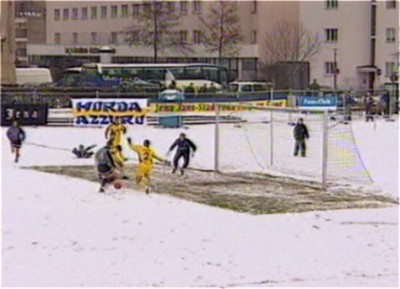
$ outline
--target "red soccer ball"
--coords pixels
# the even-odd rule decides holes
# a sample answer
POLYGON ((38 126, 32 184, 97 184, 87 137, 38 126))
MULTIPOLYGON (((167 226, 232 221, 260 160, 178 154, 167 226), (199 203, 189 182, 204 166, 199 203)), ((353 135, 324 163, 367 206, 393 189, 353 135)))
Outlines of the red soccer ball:
POLYGON ((119 182, 115 182, 114 184, 114 188, 117 189, 121 189, 122 188, 122 184, 119 182))

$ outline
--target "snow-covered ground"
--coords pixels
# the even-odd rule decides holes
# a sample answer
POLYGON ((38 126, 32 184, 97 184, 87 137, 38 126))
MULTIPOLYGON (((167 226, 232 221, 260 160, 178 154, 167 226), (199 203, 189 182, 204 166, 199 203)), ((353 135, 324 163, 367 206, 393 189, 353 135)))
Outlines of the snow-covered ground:
MULTIPOLYGON (((378 209, 325 211, 294 214, 252 216, 181 200, 169 196, 129 191, 117 195, 97 193, 98 185, 84 180, 34 171, 20 167, 35 165, 91 164, 93 160, 77 161, 68 151, 79 143, 100 145, 104 142, 103 129, 55 128, 26 128, 28 135, 20 164, 14 165, 3 128, 2 133, 2 286, 9 286, 232 286, 398 286, 398 206, 378 209)), ((378 121, 376 125, 355 121, 353 125, 356 141, 363 159, 377 186, 394 196, 398 196, 398 122, 378 121)), ((153 140, 156 149, 163 155, 180 130, 139 127, 131 131, 134 140, 140 141, 147 137, 153 140)), ((213 134, 213 126, 194 126, 185 132, 201 147, 208 146, 209 139, 205 136, 213 134)), ((193 159, 193 166, 203 166, 213 158, 204 149, 193 159)))

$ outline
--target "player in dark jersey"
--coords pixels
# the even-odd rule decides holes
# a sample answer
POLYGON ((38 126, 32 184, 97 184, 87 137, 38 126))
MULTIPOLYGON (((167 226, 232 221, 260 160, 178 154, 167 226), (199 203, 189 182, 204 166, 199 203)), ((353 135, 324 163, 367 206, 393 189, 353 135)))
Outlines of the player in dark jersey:
POLYGON ((7 130, 7 136, 10 142, 12 153, 15 153, 15 162, 17 163, 19 160, 20 154, 20 150, 22 146, 22 142, 25 140, 26 136, 25 132, 20 126, 17 120, 13 120, 11 127, 7 130))
POLYGON ((98 192, 105 192, 105 188, 107 184, 111 184, 117 179, 119 174, 111 152, 112 143, 109 141, 106 146, 105 146, 95 153, 95 158, 96 168, 98 172, 98 177, 101 182, 101 186, 98 192))
POLYGON ((189 164, 191 152, 192 152, 192 157, 194 156, 194 152, 195 152, 197 148, 195 144, 189 139, 188 139, 184 133, 181 133, 178 139, 176 139, 169 149, 168 154, 176 147, 178 147, 177 148, 173 161, 173 168, 172 173, 173 173, 177 172, 179 161, 182 157, 184 161, 182 166, 180 168, 180 172, 182 176, 184 173, 184 169, 186 169, 189 164))

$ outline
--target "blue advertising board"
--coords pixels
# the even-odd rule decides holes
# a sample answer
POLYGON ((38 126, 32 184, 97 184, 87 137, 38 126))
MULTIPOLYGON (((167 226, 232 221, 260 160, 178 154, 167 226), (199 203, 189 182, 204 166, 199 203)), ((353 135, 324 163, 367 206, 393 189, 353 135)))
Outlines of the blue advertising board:
POLYGON ((299 107, 309 108, 314 109, 328 109, 326 108, 336 109, 337 105, 337 101, 338 101, 336 96, 327 96, 323 97, 317 96, 310 96, 308 97, 299 97, 299 107))

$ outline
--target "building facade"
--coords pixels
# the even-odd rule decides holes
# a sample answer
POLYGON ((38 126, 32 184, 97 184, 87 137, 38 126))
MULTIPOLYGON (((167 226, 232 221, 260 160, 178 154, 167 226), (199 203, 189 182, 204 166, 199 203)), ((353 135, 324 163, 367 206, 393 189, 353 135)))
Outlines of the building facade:
POLYGON ((17 0, 15 3, 15 30, 16 39, 15 37, 16 53, 16 67, 25 67, 29 65, 28 54, 27 49, 29 44, 46 44, 46 36, 45 1, 23 1, 17 0))
MULTIPOLYGON (((265 60, 263 55, 266 34, 277 21, 286 20, 300 22, 310 31, 318 35, 321 42, 320 50, 310 61, 310 79, 316 79, 319 85, 347 89, 366 89, 377 88, 382 84, 388 82, 394 71, 398 69, 399 33, 399 2, 394 0, 341 1, 337 0, 311 1, 236 1, 241 30, 244 38, 237 55, 224 58, 222 64, 228 67, 238 79, 249 80, 264 79, 259 65, 265 60)), ((120 32, 132 24, 132 20, 148 1, 46 1, 46 44, 28 44, 29 63, 59 69, 74 66, 78 66, 85 62, 100 62, 98 50, 103 46, 110 46, 116 50, 112 58, 112 62, 152 62, 153 51, 146 46, 129 46, 120 32)), ((193 52, 184 54, 166 50, 160 54, 160 62, 217 62, 217 55, 208 53, 201 41, 202 26, 198 17, 205 14, 214 1, 181 1, 163 1, 163 5, 168 5, 168 9, 173 9, 181 12, 181 22, 177 29, 184 41, 192 44, 193 52)))
POLYGON ((16 80, 15 71, 15 32, 14 9, 15 9, 14 2, 7 1, 0 1, 0 24, 1 32, 0 30, 1 48, 1 84, 14 84, 16 80))
POLYGON ((390 77, 399 67, 397 54, 399 50, 399 1, 387 0, 376 1, 372 0, 358 1, 349 1, 327 0, 325 1, 304 1, 301 5, 300 19, 308 29, 320 35, 322 41, 320 51, 311 62, 311 78, 316 79, 318 83, 325 86, 359 90, 366 90, 381 87, 384 83, 391 82, 390 77))

